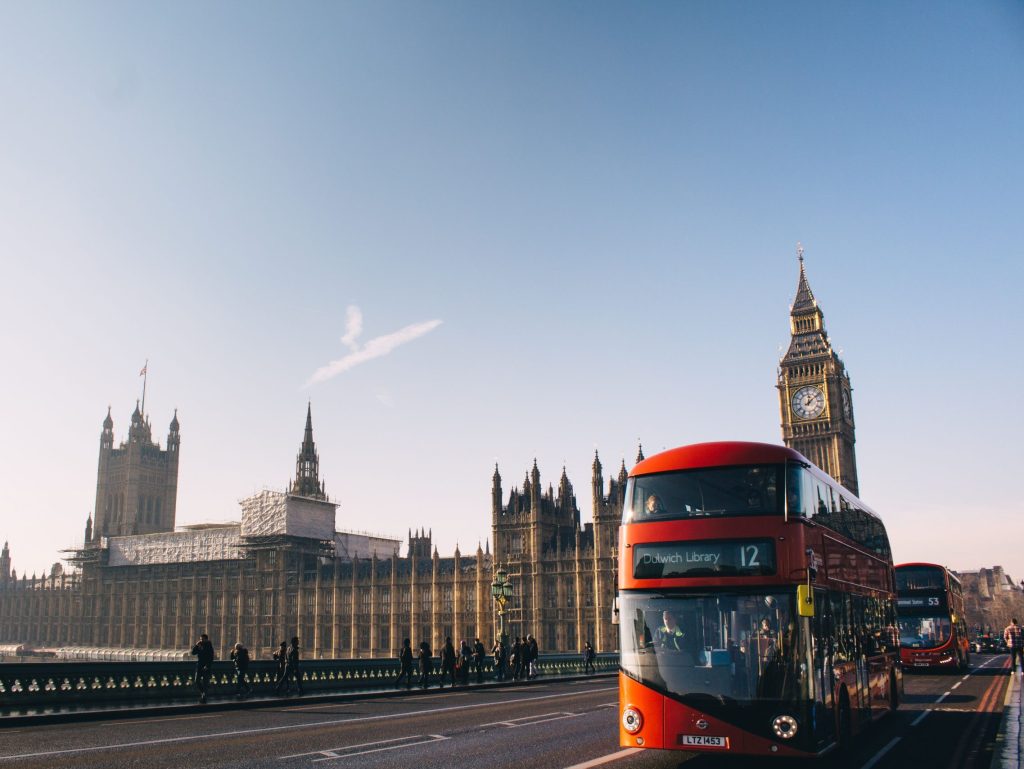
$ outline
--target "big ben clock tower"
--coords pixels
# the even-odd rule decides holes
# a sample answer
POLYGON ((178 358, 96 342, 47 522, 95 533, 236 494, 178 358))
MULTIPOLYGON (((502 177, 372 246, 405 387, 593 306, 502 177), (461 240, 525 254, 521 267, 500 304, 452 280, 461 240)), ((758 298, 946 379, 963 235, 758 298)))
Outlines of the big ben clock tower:
POLYGON ((783 439, 786 446, 797 450, 855 494, 859 496, 855 452, 855 428, 850 380, 843 363, 833 350, 823 324, 823 314, 812 293, 805 273, 802 247, 798 243, 799 275, 797 293, 791 309, 791 343, 779 366, 778 388, 780 399, 783 439))

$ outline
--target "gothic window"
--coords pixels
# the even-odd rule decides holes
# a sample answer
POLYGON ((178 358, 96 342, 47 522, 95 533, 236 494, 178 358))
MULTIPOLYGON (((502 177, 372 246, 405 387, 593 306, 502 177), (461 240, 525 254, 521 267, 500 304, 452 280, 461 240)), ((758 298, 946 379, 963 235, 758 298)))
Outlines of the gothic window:
POLYGON ((257 607, 257 599, 255 595, 248 595, 246 598, 246 614, 247 618, 252 618, 256 615, 257 607))
POLYGON ((378 648, 383 649, 388 649, 391 643, 390 634, 390 628, 386 626, 378 628, 378 648))
POLYGON ((512 535, 510 549, 513 554, 519 554, 523 552, 523 538, 522 534, 517 533, 512 535))
MULTIPOLYGON (((549 581, 545 587, 545 592, 547 607, 550 608, 557 608, 557 586, 553 581, 549 581)), ((548 648, 554 648, 553 645, 549 644, 548 648)))
POLYGON ((369 590, 362 590, 360 593, 360 614, 369 614, 371 610, 371 595, 369 590))
POLYGON ((400 589, 400 612, 407 614, 411 611, 411 591, 406 588, 400 589))
POLYGON ((432 597, 430 587, 425 587, 421 589, 420 610, 426 612, 430 612, 432 608, 432 597))
POLYGON ((453 588, 449 585, 447 585, 442 588, 442 611, 446 613, 451 613, 453 610, 453 588))
POLYGON ((390 612, 391 597, 390 588, 385 588, 380 591, 379 600, 379 612, 386 614, 390 612))
POLYGON ((305 593, 305 609, 307 613, 312 613, 315 608, 315 602, 316 596, 314 591, 307 590, 305 593))
POLYGON ((358 629, 358 648, 362 651, 368 651, 370 647, 370 629, 368 625, 360 625, 358 629))
POLYGON ((333 606, 333 591, 329 590, 325 590, 323 594, 323 598, 322 602, 323 612, 327 613, 331 613, 333 606))

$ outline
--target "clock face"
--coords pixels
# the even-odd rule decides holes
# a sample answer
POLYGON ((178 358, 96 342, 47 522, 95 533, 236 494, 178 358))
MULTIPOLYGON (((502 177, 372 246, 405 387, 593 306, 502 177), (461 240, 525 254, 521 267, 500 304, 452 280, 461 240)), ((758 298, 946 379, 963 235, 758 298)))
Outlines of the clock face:
POLYGON ((802 387, 795 392, 792 398, 792 410, 800 419, 813 419, 817 417, 824 411, 825 403, 824 393, 818 387, 809 385, 802 387))
POLYGON ((842 389, 841 393, 842 395, 842 407, 844 415, 847 419, 851 419, 852 408, 850 395, 848 390, 842 389))

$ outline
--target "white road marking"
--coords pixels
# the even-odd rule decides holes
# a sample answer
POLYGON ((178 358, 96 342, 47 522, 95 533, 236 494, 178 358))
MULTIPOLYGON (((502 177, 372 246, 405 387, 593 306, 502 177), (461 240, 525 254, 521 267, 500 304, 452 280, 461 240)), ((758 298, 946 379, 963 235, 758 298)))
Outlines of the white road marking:
POLYGON ((122 720, 98 723, 97 726, 104 727, 124 727, 126 723, 138 724, 139 723, 156 723, 171 720, 191 720, 202 719, 223 718, 223 713, 211 713, 209 714, 187 716, 170 716, 158 718, 146 719, 138 719, 122 720))
POLYGON ((958 682, 951 687, 951 691, 956 689, 957 688, 962 685, 963 681, 959 681, 961 682, 958 682))
POLYGON ((865 764, 860 769, 869 769, 879 762, 884 755, 896 745, 901 739, 901 737, 897 737, 893 739, 877 753, 865 764))
POLYGON ((911 727, 915 727, 922 721, 932 712, 930 709, 926 709, 911 723, 911 727))
POLYGON ((353 718, 342 718, 302 724, 292 724, 235 730, 224 732, 135 741, 121 743, 18 754, 0 755, 0 761, 18 759, 86 753, 125 748, 191 742, 207 739, 228 738, 246 735, 350 724, 362 722, 394 719, 501 705, 577 696, 584 694, 617 690, 617 687, 604 687, 583 692, 576 691, 567 693, 549 694, 538 697, 524 697, 504 702, 490 702, 414 711, 353 718))
POLYGON ((282 760, 317 755, 330 755, 335 756, 338 754, 334 751, 358 748, 367 747, 412 739, 417 739, 423 735, 417 735, 413 737, 404 737, 359 744, 338 748, 307 752, 280 757, 279 760, 282 760))
POLYGON ((483 724, 473 728, 481 728, 489 726, 504 726, 510 728, 519 728, 525 726, 529 726, 550 721, 583 716, 585 713, 553 712, 554 713, 541 714, 483 724))
MULTIPOLYGON (((333 753, 322 758, 313 759, 313 763, 317 763, 336 759, 345 758, 398 749, 448 740, 449 738, 442 735, 426 735, 427 739, 419 740, 415 742, 407 742, 400 745, 394 745, 355 752, 349 752, 341 754, 333 753)), ((344 750, 344 748, 340 748, 336 750, 344 750)))
POLYGON ((627 748, 614 753, 599 757, 592 760, 567 767, 564 769, 589 769, 606 763, 624 758, 640 751, 640 748, 627 748))

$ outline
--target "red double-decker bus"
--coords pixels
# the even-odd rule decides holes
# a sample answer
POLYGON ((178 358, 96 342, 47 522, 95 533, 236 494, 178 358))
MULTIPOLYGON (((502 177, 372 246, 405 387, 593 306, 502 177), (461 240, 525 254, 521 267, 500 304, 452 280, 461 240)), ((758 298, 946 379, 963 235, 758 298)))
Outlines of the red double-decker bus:
POLYGON ((620 742, 621 746, 809 758, 849 743, 853 735, 897 706, 902 693, 892 556, 882 521, 853 495, 792 449, 760 443, 720 442, 681 447, 649 457, 634 467, 626 484, 619 565, 620 678, 620 742))
POLYGON ((964 672, 969 668, 970 650, 967 627, 964 615, 964 596, 959 578, 944 566, 927 563, 909 563, 896 566, 896 584, 902 661, 907 668, 938 668, 964 672))

